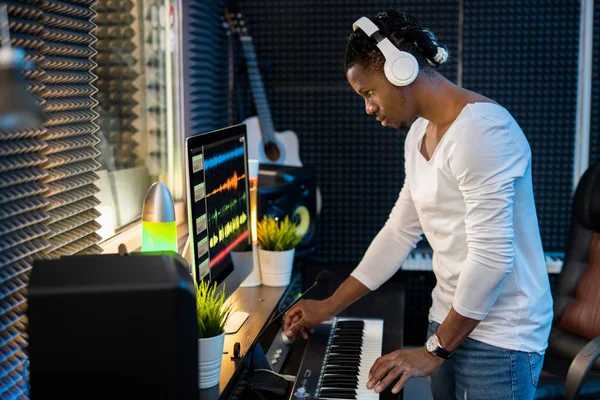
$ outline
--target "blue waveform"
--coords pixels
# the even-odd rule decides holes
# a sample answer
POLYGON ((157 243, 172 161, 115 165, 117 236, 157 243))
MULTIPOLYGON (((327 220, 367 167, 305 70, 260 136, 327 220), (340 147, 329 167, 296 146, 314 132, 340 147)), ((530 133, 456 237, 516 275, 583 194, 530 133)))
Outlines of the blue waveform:
POLYGON ((220 154, 209 159, 206 159, 204 165, 205 169, 208 170, 237 157, 243 156, 244 152, 244 147, 242 146, 226 153, 220 154))

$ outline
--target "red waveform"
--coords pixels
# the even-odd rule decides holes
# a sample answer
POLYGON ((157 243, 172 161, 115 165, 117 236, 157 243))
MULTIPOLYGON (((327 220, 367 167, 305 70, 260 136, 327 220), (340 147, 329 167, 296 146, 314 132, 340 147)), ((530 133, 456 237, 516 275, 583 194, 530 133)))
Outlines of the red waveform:
POLYGON ((247 238, 249 234, 249 230, 245 230, 239 237, 223 250, 218 254, 217 254, 215 258, 211 259, 209 264, 211 269, 215 266, 214 265, 221 261, 233 248, 243 240, 247 238))
POLYGON ((227 181, 214 190, 205 197, 209 197, 214 194, 221 192, 225 190, 237 190, 239 180, 240 180, 245 178, 245 174, 244 174, 240 176, 237 175, 237 171, 234 171, 233 176, 227 179, 227 181))

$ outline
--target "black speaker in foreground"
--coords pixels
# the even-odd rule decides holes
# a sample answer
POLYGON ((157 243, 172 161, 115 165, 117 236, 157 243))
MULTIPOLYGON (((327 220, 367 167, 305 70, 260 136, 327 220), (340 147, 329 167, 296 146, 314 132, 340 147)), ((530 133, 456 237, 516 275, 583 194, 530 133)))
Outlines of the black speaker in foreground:
POLYGON ((198 342, 195 289, 191 275, 184 259, 173 253, 170 255, 143 254, 74 256, 35 262, 31 274, 28 299, 28 326, 30 369, 30 395, 33 400, 50 398, 73 399, 198 399, 198 342))

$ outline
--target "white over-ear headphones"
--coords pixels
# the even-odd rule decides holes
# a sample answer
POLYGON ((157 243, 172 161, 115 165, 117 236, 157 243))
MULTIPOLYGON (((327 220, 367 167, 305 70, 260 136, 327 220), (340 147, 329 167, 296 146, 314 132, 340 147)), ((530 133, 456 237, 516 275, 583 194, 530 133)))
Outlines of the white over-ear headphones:
POLYGON ((387 38, 380 33, 378 28, 371 20, 366 17, 360 17, 353 25, 353 30, 359 28, 369 36, 374 38, 377 42, 377 46, 383 54, 385 58, 384 71, 385 75, 389 82, 396 86, 406 86, 413 82, 418 77, 419 67, 416 58, 411 54, 407 52, 401 51, 387 38))

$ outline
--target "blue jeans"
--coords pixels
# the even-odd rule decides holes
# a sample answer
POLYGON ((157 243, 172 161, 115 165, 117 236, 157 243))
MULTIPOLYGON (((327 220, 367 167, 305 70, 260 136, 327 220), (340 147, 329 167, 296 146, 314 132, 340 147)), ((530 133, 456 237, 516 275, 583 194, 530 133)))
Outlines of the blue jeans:
MULTIPOLYGON (((439 371, 430 377, 430 384, 434 400, 482 400, 486 399, 501 400, 518 400, 533 399, 543 362, 544 356, 537 353, 530 353, 500 348, 467 338, 455 351, 451 358, 443 363, 439 371)), ((438 323, 430 322, 427 337, 436 332, 439 327, 438 323)))

